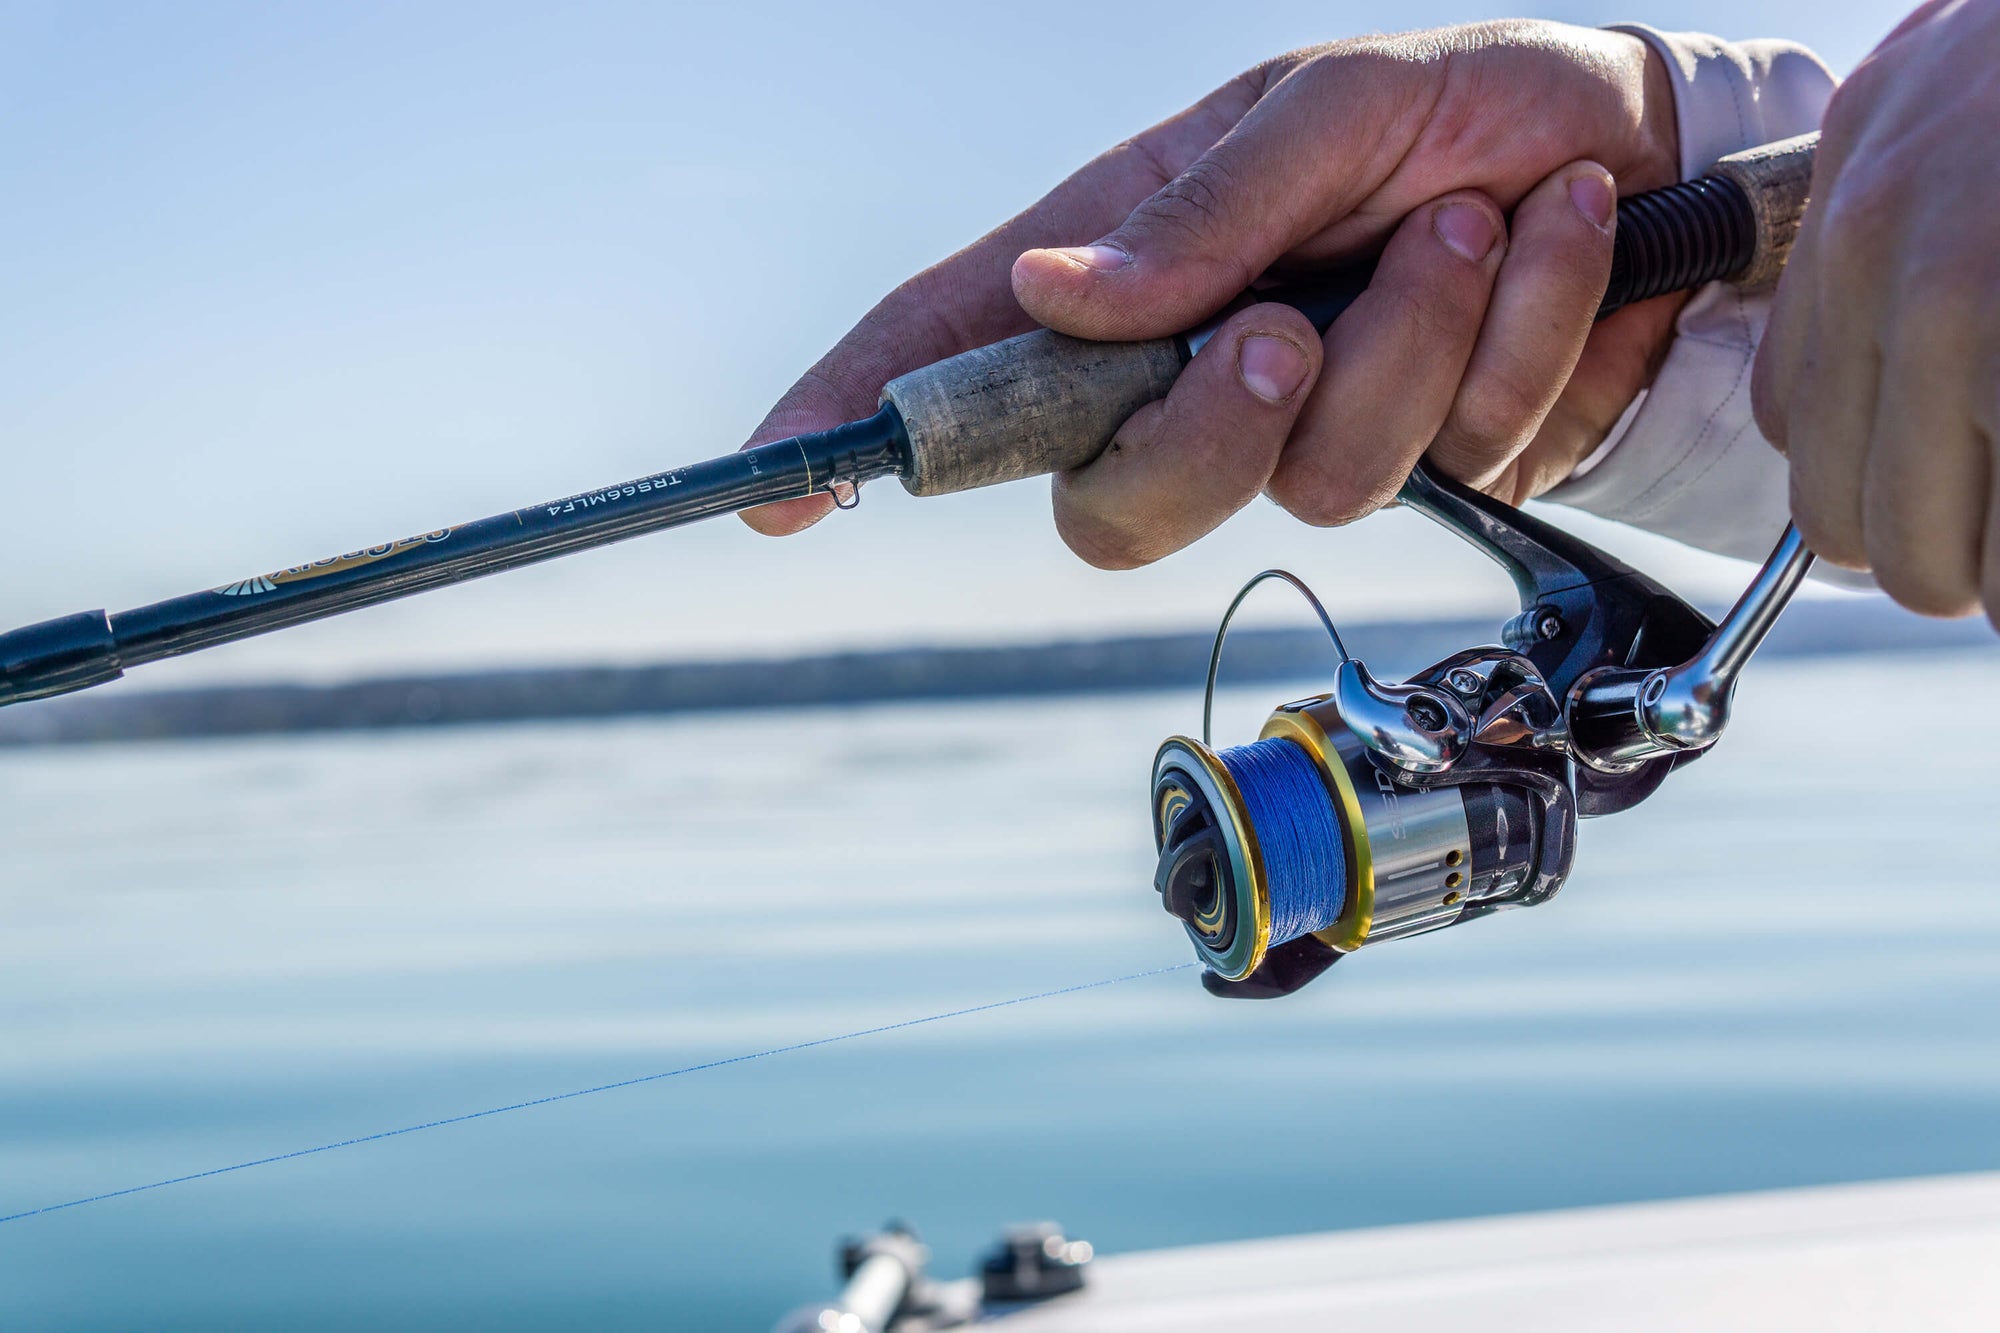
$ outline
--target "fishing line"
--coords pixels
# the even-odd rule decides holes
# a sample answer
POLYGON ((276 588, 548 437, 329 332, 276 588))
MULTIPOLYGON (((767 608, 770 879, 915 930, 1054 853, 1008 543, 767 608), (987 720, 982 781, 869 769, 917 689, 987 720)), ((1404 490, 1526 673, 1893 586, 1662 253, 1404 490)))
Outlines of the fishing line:
POLYGON ((857 1039, 1184 970, 1199 964, 1189 961, 834 1035, 474 1111, 177 1176, 0 1216, 0 1224, 340 1149, 714 1069, 857 1039))
POLYGON ((1218 751, 1216 756, 1235 780, 1263 859, 1270 906, 1270 948, 1332 925, 1339 916, 1346 894, 1347 870, 1342 831, 1325 784, 1311 756, 1289 739, 1271 738, 1218 751))

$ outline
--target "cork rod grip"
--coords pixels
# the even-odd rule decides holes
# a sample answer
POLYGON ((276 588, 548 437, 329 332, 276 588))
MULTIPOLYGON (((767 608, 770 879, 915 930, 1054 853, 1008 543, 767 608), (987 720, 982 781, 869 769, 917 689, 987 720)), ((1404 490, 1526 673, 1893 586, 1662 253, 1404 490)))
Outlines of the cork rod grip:
POLYGON ((1721 159, 1709 173, 1737 184, 1749 201, 1754 220, 1755 252, 1748 267, 1730 279, 1737 286, 1751 289, 1775 284, 1796 241, 1808 200, 1815 153, 1820 137, 1818 131, 1748 150, 1721 159))
POLYGON ((1094 460, 1133 411, 1166 395, 1184 365, 1178 338, 1128 343, 1084 341, 1043 329, 971 351, 906 374, 886 385, 881 398, 899 409, 909 439, 910 467, 902 482, 919 497, 943 494, 1072 469, 1094 460))

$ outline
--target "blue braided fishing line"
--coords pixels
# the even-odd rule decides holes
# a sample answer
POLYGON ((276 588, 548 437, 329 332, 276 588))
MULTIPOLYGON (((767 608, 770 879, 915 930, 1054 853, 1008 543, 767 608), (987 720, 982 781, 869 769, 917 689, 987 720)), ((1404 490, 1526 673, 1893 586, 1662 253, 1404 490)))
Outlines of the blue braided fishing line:
POLYGON ((1221 750, 1217 756, 1236 782, 1263 858, 1271 903, 1271 947, 1332 925, 1344 904, 1347 872, 1342 831, 1325 784, 1311 756, 1297 744, 1279 737, 1221 750))

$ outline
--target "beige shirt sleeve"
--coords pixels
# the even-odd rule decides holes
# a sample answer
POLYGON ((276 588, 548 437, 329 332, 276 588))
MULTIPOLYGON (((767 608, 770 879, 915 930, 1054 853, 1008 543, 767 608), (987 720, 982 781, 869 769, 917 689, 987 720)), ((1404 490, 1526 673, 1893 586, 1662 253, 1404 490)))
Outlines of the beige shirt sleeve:
MULTIPOLYGON (((1546 499, 1670 537, 1705 550, 1759 561, 1767 554, 1789 517, 1787 465, 1758 432, 1751 411, 1751 366, 1769 313, 1770 293, 1750 293, 1719 283, 1702 288, 1687 304, 1677 320, 1676 335, 1653 386, 1628 411, 1610 438, 1546 499)), ((1837 82, 1815 55, 1799 45, 1780 41, 1726 42, 1703 34, 1662 32, 1638 25, 1619 25, 1647 41, 1664 57, 1674 82, 1683 179, 1697 178, 1728 153, 1816 129, 1837 82)))

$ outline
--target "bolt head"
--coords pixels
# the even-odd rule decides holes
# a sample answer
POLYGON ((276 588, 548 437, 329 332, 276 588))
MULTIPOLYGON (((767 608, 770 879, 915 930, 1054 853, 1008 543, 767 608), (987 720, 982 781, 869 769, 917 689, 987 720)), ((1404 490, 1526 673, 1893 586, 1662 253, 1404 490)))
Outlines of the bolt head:
POLYGON ((1442 707, 1434 700, 1420 696, 1410 700, 1406 709, 1408 717, 1420 729, 1426 732, 1436 732, 1442 730, 1447 722, 1447 715, 1442 707))
POLYGON ((1548 612, 1537 618, 1536 631, 1543 640, 1552 640, 1560 636, 1564 627, 1560 616, 1553 612, 1548 612))
POLYGON ((1483 682, 1477 674, 1467 669, 1458 669, 1449 673, 1447 680, 1450 687, 1459 694, 1470 697, 1479 694, 1483 687, 1483 682))

